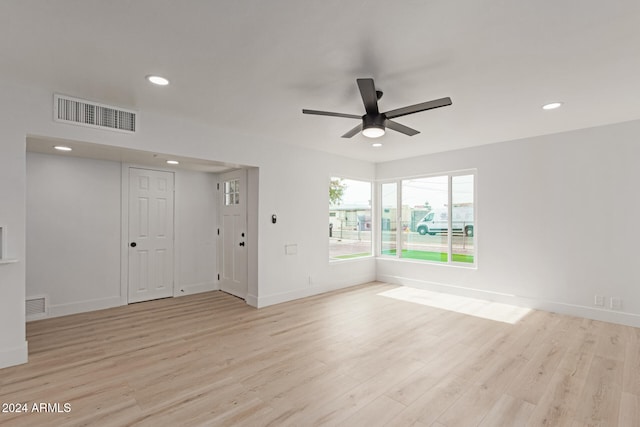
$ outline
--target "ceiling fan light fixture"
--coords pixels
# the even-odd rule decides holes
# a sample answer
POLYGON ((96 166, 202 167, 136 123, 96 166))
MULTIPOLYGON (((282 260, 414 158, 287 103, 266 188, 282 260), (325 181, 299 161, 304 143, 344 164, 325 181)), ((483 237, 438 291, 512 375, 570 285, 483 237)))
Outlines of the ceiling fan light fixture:
POLYGON ((362 133, 365 137, 372 138, 377 138, 382 136, 386 133, 384 127, 378 126, 370 126, 368 127, 363 129, 362 133))

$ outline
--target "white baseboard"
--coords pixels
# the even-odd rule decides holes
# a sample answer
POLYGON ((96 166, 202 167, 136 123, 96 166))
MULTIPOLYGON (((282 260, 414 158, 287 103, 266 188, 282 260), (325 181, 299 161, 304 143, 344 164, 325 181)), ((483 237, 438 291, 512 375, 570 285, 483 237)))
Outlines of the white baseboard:
POLYGON ((283 303, 324 293, 359 285, 372 281, 374 279, 356 283, 325 285, 318 285, 296 290, 260 297, 255 301, 256 305, 251 304, 247 298, 247 303, 258 308, 263 308, 272 305, 283 303))
POLYGON ((640 315, 620 311, 616 311, 552 301, 542 300, 472 288, 458 286, 391 275, 379 275, 377 280, 388 283, 408 286, 426 290, 492 301, 516 306, 574 316, 636 327, 640 327, 640 315))
MULTIPOLYGON (((53 305, 49 305, 46 315, 39 316, 28 320, 35 320, 45 318, 49 318, 98 310, 127 305, 126 299, 119 296, 99 299, 88 300, 70 303, 53 305)), ((217 290, 217 284, 213 282, 186 285, 177 290, 175 297, 210 291, 217 290)))
POLYGON ((28 344, 26 340, 22 345, 14 348, 0 350, 0 369, 3 368, 22 364, 27 363, 28 359, 28 344))
POLYGON ((258 308, 258 297, 254 295, 247 295, 246 300, 245 300, 248 305, 258 308))
POLYGON ((174 293, 174 297, 177 297, 189 295, 205 292, 217 290, 219 289, 217 283, 218 282, 204 282, 200 283, 183 285, 175 289, 174 293))
POLYGON ((120 296, 110 297, 106 298, 89 300, 77 302, 56 305, 50 304, 47 317, 55 317, 105 309, 123 305, 120 296))

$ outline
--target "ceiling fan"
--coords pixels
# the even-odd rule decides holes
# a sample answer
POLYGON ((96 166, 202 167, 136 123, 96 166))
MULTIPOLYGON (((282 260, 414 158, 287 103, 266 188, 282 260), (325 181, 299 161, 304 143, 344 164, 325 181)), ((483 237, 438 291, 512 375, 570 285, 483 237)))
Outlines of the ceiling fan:
POLYGON ((374 80, 370 78, 356 79, 365 108, 366 114, 361 116, 352 114, 347 114, 305 109, 301 110, 304 114, 308 114, 330 116, 357 119, 363 121, 359 125, 350 130, 341 137, 346 138, 350 138, 361 132, 365 136, 371 138, 376 138, 385 134, 385 129, 388 128, 404 134, 410 136, 416 135, 420 132, 391 120, 395 118, 423 111, 451 105, 452 103, 451 99, 447 97, 430 101, 380 113, 378 107, 378 100, 382 97, 383 93, 375 89, 374 80))

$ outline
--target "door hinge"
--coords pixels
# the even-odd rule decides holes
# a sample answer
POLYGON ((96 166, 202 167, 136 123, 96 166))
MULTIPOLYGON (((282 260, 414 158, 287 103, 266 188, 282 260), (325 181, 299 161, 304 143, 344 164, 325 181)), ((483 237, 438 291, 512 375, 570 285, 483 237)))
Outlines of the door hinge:
POLYGON ((220 230, 218 227, 217 232, 218 237, 220 234, 220 230))
POLYGON ((219 282, 220 279, 220 274, 217 274, 217 278, 219 282))
POLYGON ((217 190, 221 189, 220 188, 220 183, 217 183, 217 190))

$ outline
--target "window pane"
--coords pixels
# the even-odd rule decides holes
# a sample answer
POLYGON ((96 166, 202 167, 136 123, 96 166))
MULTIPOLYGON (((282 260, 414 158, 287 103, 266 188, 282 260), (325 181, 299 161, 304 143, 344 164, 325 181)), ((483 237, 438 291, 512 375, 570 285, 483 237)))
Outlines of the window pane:
POLYGON ((406 258, 448 263, 448 176, 435 177, 406 180, 402 181, 402 257, 406 258))
POLYGON ((329 256, 330 260, 346 259, 372 255, 371 224, 371 183, 367 182, 333 177, 330 182, 329 189, 329 256))
POLYGON ((397 183, 383 183, 381 187, 381 255, 387 255, 396 256, 397 215, 397 183))
POLYGON ((474 208, 474 175, 452 176, 452 228, 453 232, 452 241, 452 261, 457 262, 474 263, 475 239, 474 208))

